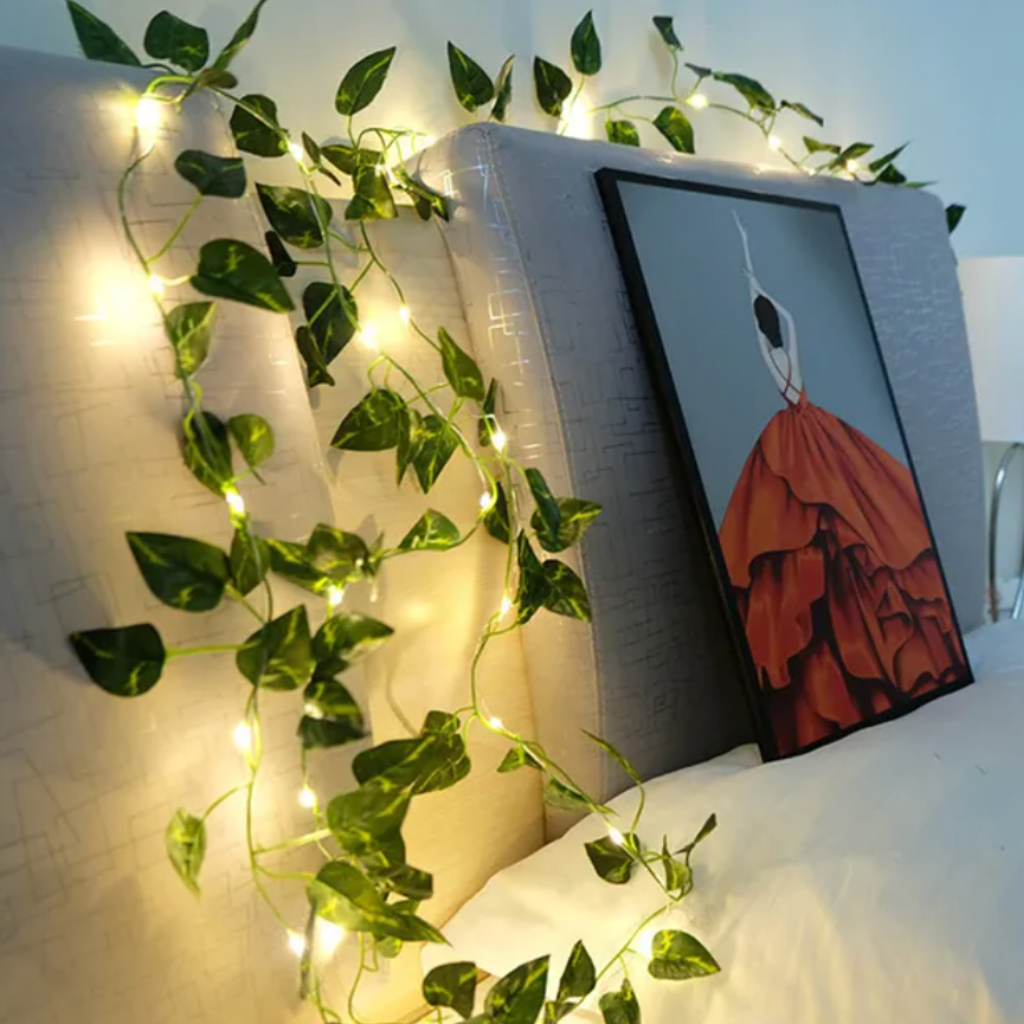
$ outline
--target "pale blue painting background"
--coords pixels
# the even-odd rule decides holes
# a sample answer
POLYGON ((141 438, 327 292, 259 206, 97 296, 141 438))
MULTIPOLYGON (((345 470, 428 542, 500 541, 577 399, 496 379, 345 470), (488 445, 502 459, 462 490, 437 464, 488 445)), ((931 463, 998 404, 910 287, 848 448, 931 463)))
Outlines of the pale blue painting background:
POLYGON ((755 272, 763 288, 791 313, 795 321, 801 368, 808 398, 866 434, 904 464, 908 462, 838 213, 631 182, 620 182, 622 198, 715 523, 720 524, 744 462, 765 425, 785 405, 761 357, 752 315, 741 240, 732 216, 735 209, 748 231, 755 272))

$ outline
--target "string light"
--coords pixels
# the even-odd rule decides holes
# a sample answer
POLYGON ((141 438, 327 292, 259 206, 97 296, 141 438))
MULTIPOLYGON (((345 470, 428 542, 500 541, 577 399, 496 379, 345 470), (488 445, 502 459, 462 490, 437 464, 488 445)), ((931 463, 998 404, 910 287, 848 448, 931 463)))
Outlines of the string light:
POLYGON ((148 283, 151 292, 158 297, 163 297, 165 290, 165 283, 163 278, 156 274, 149 276, 148 283))
POLYGON ((246 512, 246 507, 244 499, 236 489, 232 488, 225 492, 225 500, 231 512, 237 516, 244 516, 246 512))
POLYGON ((316 923, 316 938, 315 942, 318 955, 327 958, 331 957, 348 934, 346 929, 322 918, 318 917, 316 923))
POLYGON ((298 799, 300 804, 303 808, 310 809, 315 808, 317 800, 315 792, 307 785, 300 792, 298 799))
POLYGON ((300 164, 304 162, 305 152, 302 146, 295 142, 288 142, 288 150, 292 157, 300 164))
POLYGON ((324 714, 320 706, 313 702, 306 702, 304 705, 304 714, 308 717, 317 720, 324 719, 324 714))
POLYGON ((479 501, 479 507, 484 512, 490 511, 494 506, 496 502, 496 497, 492 492, 488 491, 481 494, 479 501))
POLYGON ((624 846, 626 841, 625 837, 621 831, 614 827, 609 827, 609 837, 612 842, 613 843, 618 846, 624 846))
POLYGON ((687 99, 687 104, 696 109, 706 109, 709 104, 708 98, 703 93, 696 93, 687 99))
POLYGON ((491 435, 491 442, 496 451, 500 453, 506 449, 508 442, 506 435, 501 429, 495 429, 491 435))
POLYGON ((398 317, 403 326, 408 327, 411 322, 411 311, 407 305, 404 304, 400 306, 398 312, 398 317))
POLYGON ((782 139, 778 136, 773 134, 769 136, 768 141, 769 148, 773 151, 777 152, 781 149, 783 144, 782 139))
POLYGON ((650 960, 653 952, 653 944, 657 931, 655 928, 648 926, 641 931, 634 942, 633 947, 638 954, 650 960))
POLYGON ((513 602, 507 595, 503 597, 501 605, 501 617, 507 616, 513 607, 513 602))
POLYGON ((369 350, 376 351, 378 347, 378 331, 376 325, 372 322, 367 322, 361 326, 359 333, 359 340, 362 345, 369 350))
POLYGON ((306 941, 303 935, 296 932, 289 932, 288 937, 288 947, 295 956, 302 957, 306 951, 306 941))
POLYGON ((504 731, 504 724, 502 720, 496 716, 492 716, 488 719, 488 723, 491 728, 498 731, 504 731))
POLYGON ((156 134, 161 122, 161 104, 156 100, 150 97, 142 97, 137 103, 135 113, 140 145, 144 152, 148 152, 156 145, 156 134))
POLYGON ((860 168, 859 162, 855 159, 851 159, 846 162, 846 168, 847 172, 851 174, 855 174, 860 168))
POLYGON ((245 722, 241 722, 235 728, 233 734, 233 740, 235 745, 239 751, 246 754, 251 751, 253 742, 253 734, 252 729, 249 724, 245 722))
POLYGON ((335 610, 342 604, 344 597, 344 592, 342 588, 335 586, 329 586, 326 592, 328 607, 331 612, 335 610))

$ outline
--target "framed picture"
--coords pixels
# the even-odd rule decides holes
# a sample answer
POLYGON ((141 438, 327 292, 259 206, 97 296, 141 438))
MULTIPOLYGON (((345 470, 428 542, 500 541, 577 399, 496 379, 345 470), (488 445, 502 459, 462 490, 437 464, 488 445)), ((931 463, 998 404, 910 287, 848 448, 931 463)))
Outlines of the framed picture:
POLYGON ((836 206, 602 169, 598 180, 652 376, 679 443, 740 659, 765 758, 797 754, 903 712, 972 681, 962 639, 840 209, 836 206))

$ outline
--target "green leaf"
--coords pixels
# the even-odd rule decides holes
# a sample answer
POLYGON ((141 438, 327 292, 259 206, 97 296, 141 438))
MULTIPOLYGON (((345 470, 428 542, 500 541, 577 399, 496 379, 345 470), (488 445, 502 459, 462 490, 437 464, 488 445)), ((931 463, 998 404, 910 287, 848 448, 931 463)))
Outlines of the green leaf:
POLYGON ((431 970, 424 979, 422 989, 426 1004, 437 1007, 451 1007, 464 1019, 468 1019, 473 1013, 477 979, 477 968, 473 962, 457 962, 442 965, 431 970))
POLYGON ((864 156, 874 148, 873 144, 859 142, 850 145, 843 150, 832 164, 838 167, 844 166, 849 162, 857 160, 864 156))
POLYGON ((558 117, 562 115, 564 103, 572 91, 572 81, 564 71, 555 65, 539 57, 535 57, 533 70, 537 99, 542 109, 551 116, 558 117))
POLYGON ((841 151, 841 147, 836 144, 823 142, 811 137, 805 136, 803 140, 808 153, 812 155, 821 152, 825 152, 838 155, 841 151))
MULTIPOLYGON (((536 505, 534 520, 539 523, 541 528, 538 532, 542 532, 549 542, 556 543, 561 525, 561 513, 559 503, 554 497, 543 476, 539 470, 532 468, 526 470, 525 475, 536 505)), ((542 539, 542 546, 547 547, 542 539)))
POLYGON ((356 613, 345 613, 332 616, 323 623, 313 640, 313 654, 318 663, 336 659, 351 661, 378 650, 395 632, 390 626, 369 617, 356 613))
POLYGON ((510 108, 513 94, 513 73, 515 56, 513 54, 506 59, 501 68, 495 86, 495 99, 490 116, 495 120, 501 123, 505 122, 510 108))
POLYGON ((898 157, 903 153, 910 143, 906 143, 894 150, 875 160, 870 163, 868 168, 870 172, 878 174, 886 168, 893 164, 898 157))
POLYGON ((609 992, 602 995, 599 1001, 599 1006, 605 1024, 641 1024, 641 1014, 639 1004, 628 978, 624 978, 619 992, 609 992))
POLYGON ((207 63, 210 53, 209 36, 205 29, 193 25, 165 10, 154 16, 147 29, 144 44, 147 53, 156 60, 171 63, 192 73, 198 72, 207 63))
POLYGON ((207 359, 211 343, 213 322, 215 317, 215 304, 211 302, 199 302, 179 305, 170 311, 165 320, 165 331, 169 341, 176 354, 175 374, 180 377, 190 377, 198 371, 207 359))
POLYGON ((586 730, 582 730, 586 736, 619 764, 636 786, 642 786, 643 782, 639 774, 631 762, 608 741, 586 730))
POLYGON ((219 605, 230 576, 228 556, 218 547, 194 539, 162 534, 129 532, 126 536, 134 558, 150 591, 164 603, 179 610, 196 613, 210 611, 219 605))
POLYGON ((438 511, 429 508, 398 545, 398 550, 409 551, 424 550, 441 551, 448 550, 458 545, 461 539, 458 528, 455 523, 438 511))
POLYGON ((675 930, 662 930, 654 936, 648 970, 652 977, 663 980, 683 980, 711 975, 720 972, 720 967, 711 954, 694 936, 684 932, 675 930))
POLYGON ((314 340, 324 365, 329 365, 343 350, 355 335, 358 325, 358 306, 352 293, 342 285, 340 294, 333 284, 324 282, 312 282, 303 293, 303 308, 314 340))
POLYGON ((507 499, 503 485, 499 482, 494 484, 496 496, 495 501, 489 510, 481 516, 481 521, 489 534, 503 544, 508 544, 511 538, 511 523, 507 499))
POLYGON ((447 222, 450 218, 447 200, 443 195, 429 188, 417 180, 402 166, 398 165, 392 170, 397 180, 396 185, 412 198, 417 212, 422 220, 429 221, 432 215, 436 215, 447 222))
POLYGON ((966 206, 959 204, 952 204, 945 209, 948 231, 951 235, 957 229, 966 211, 966 206))
POLYGON ((311 329, 305 324, 296 329, 296 346, 305 364, 307 373, 307 387, 313 388, 321 384, 334 386, 335 380, 329 371, 323 354, 311 329))
POLYGON ((419 737, 386 742, 357 755, 352 766, 356 778, 362 784, 382 780, 414 795, 446 789, 454 785, 468 774, 471 766, 461 734, 424 731, 419 737))
POLYGON ((422 419, 412 439, 412 451, 410 459, 420 485, 424 493, 428 493, 436 482, 458 447, 458 437, 449 423, 441 417, 431 414, 422 419))
POLYGON ((301 135, 303 147, 308 158, 313 165, 320 165, 322 157, 322 150, 318 143, 307 133, 304 130, 301 135))
POLYGON ((311 563, 305 545, 272 539, 266 541, 270 554, 270 564, 273 572, 292 583, 314 594, 321 595, 334 585, 330 577, 321 572, 311 563))
POLYGON ((508 751, 498 769, 498 773, 509 773, 525 767, 530 767, 539 770, 541 766, 525 746, 517 746, 508 751))
POLYGON ((626 847, 615 842, 607 836, 585 844, 586 853, 595 871, 602 880, 611 884, 620 885, 625 884, 630 880, 636 862, 626 847))
POLYGON ((659 33, 662 39, 669 48, 674 51, 681 51, 683 48, 674 28, 674 18, 666 16, 656 16, 652 19, 655 27, 659 33))
POLYGON ((525 532, 520 532, 517 541, 517 559, 519 571, 519 581, 516 599, 518 625, 526 624, 540 608, 544 606, 549 597, 549 587, 545 573, 530 544, 525 532))
POLYGON ((542 1008, 546 991, 549 957, 545 956, 522 965, 516 968, 497 982, 487 995, 485 1003, 486 1014, 497 1024, 534 1024, 542 1008))
POLYGON ((151 624, 142 624, 127 627, 76 632, 69 639, 80 662, 92 680, 103 689, 116 696, 137 697, 151 690, 160 679, 166 659, 166 652, 159 634, 151 624))
POLYGON ((578 941, 574 946, 560 980, 557 998, 560 1003, 569 1000, 582 1000, 594 990, 596 983, 596 975, 594 963, 582 941, 578 941))
POLYGON ((174 869, 186 886, 196 895, 200 895, 199 875, 206 852, 207 840, 205 821, 190 814, 179 808, 167 828, 165 835, 166 851, 174 869))
POLYGON ((578 544, 601 512, 603 507, 598 503, 572 498, 556 499, 559 512, 559 523, 557 531, 553 533, 549 530, 547 521, 537 510, 531 518, 531 524, 537 535, 541 546, 548 552, 557 553, 568 549, 578 544))
POLYGON ((278 112, 276 103, 268 97, 258 94, 251 94, 243 97, 241 103, 255 111, 255 114, 237 104, 230 120, 230 127, 237 147, 242 151, 269 158, 284 156, 288 151, 287 141, 278 122, 278 112))
POLYGON ((366 870, 375 873, 394 869, 406 862, 406 851, 401 831, 411 798, 408 792, 383 779, 342 794, 331 801, 328 807, 327 820, 337 842, 345 852, 359 859, 366 870))
POLYGON ((244 526, 235 530, 230 551, 230 559, 231 575, 234 587, 244 596, 252 592, 265 578, 270 566, 270 552, 267 544, 260 536, 250 533, 244 526))
POLYGON ((696 75, 698 79, 698 85, 701 80, 714 76, 714 72, 711 68, 690 63, 686 63, 685 65, 692 73, 696 75))
POLYGON ((883 183, 897 186, 906 184, 909 179, 893 165, 889 165, 882 170, 878 175, 875 183, 883 183))
POLYGON ((223 90, 232 90, 238 86, 238 80, 236 76, 228 71, 211 67, 201 71, 183 95, 183 99, 195 92, 205 88, 217 88, 223 90))
POLYGON ((767 113, 773 113, 776 109, 776 104, 772 95, 756 80, 740 74, 731 73, 715 72, 713 76, 715 80, 730 85, 738 91, 753 109, 755 108, 767 113))
POLYGON ((491 102, 495 95, 495 87, 490 77, 482 67, 459 48, 449 41, 447 45, 448 60, 451 78, 458 101, 470 113, 475 112, 479 107, 491 102))
POLYGON ((275 450, 275 435, 268 421, 256 414, 240 414, 231 418, 228 423, 228 428, 239 450, 248 466, 254 470, 273 455, 275 450))
POLYGON ((688 862, 694 849, 709 836, 713 833, 717 826, 717 818, 715 814, 711 814, 692 841, 677 852, 685 855, 688 862))
POLYGON ((589 11, 582 19, 576 27, 572 35, 570 48, 572 60, 576 71, 585 76, 593 76, 601 70, 602 62, 601 43, 593 21, 593 12, 589 11))
POLYGON ((260 12, 267 0, 258 0, 251 12, 235 32, 228 44, 222 51, 215 61, 213 67, 221 71, 226 70, 238 54, 245 46, 256 31, 260 12))
POLYGON ((321 247, 324 242, 323 227, 331 223, 332 211, 327 201, 303 189, 257 183, 256 188, 261 205, 271 226, 284 241, 299 248, 312 249, 321 247))
POLYGON ((483 415, 478 421, 478 441, 481 447, 487 447, 491 445, 493 431, 498 428, 494 418, 496 409, 498 390, 498 383, 496 379, 492 379, 488 387, 482 406, 483 415))
POLYGON ((592 621, 592 610, 586 590, 580 578, 569 566, 555 560, 549 560, 544 563, 543 572, 547 584, 543 607, 554 613, 586 622, 592 621))
POLYGON ((212 413, 201 411, 197 413, 190 409, 183 421, 182 447, 185 464, 201 484, 220 497, 233 480, 234 475, 232 455, 227 426, 212 413))
POLYGON ((355 866, 336 860, 323 866, 310 887, 310 897, 319 916, 350 931, 367 932, 378 938, 393 938, 411 942, 424 941, 444 943, 443 937, 432 925, 412 914, 386 904, 372 881, 355 866))
POLYGON ((299 605, 272 621, 250 636, 236 655, 236 664, 240 673, 255 686, 274 691, 291 691, 306 686, 314 667, 306 606, 299 605))
POLYGON ((475 360, 457 345, 445 328, 441 326, 438 333, 445 376, 457 396, 470 399, 482 404, 485 399, 485 388, 483 376, 475 360))
POLYGON ((594 809, 595 804, 580 791, 553 778, 549 778, 544 787, 542 795, 545 803, 554 808, 576 812, 578 811, 589 812, 594 809))
POLYGON ((307 544, 307 555, 311 564, 338 585, 342 585, 362 577, 369 559, 369 550, 362 538, 355 534, 343 531, 327 524, 319 524, 314 529, 307 544))
POLYGON ((668 891, 680 897, 687 895, 693 889, 693 873, 689 864, 675 860, 669 850, 666 837, 663 841, 662 853, 660 858, 665 871, 665 886, 668 891))
POLYGON ((789 109, 806 119, 816 122, 819 126, 824 127, 825 124, 824 119, 812 111, 802 103, 783 100, 780 105, 780 110, 789 109))
POLYGON ((628 120, 608 120, 605 125, 608 141, 615 144, 637 147, 641 145, 639 133, 634 123, 628 120))
POLYGON ((273 267, 280 277, 285 278, 295 277, 298 268, 296 263, 288 252, 279 236, 274 231, 267 231, 265 235, 265 241, 270 254, 273 267))
POLYGON ((391 891, 415 901, 423 901, 433 897, 433 877, 430 873, 406 864, 401 864, 383 871, 380 876, 386 883, 391 891))
POLYGON ((339 87, 336 98, 336 109, 342 116, 351 116, 358 113, 370 105, 383 87, 396 51, 395 46, 366 56, 351 67, 344 77, 339 87))
POLYGON ((397 217, 397 210, 387 178, 381 167, 374 165, 360 165, 353 175, 354 196, 345 209, 345 219, 359 221, 385 219, 393 219, 397 217))
POLYGON ((358 741, 365 737, 365 725, 361 710, 347 688, 334 679, 312 681, 306 688, 303 695, 305 714, 300 723, 298 733, 305 749, 336 747, 358 741))
POLYGON ((332 144, 321 147, 321 154, 339 170, 343 173, 350 176, 354 175, 360 166, 371 166, 376 167, 383 164, 384 155, 380 151, 340 144, 332 144))
POLYGON ((90 60, 133 66, 140 66, 141 62, 128 45, 104 22, 73 0, 68 0, 67 5, 78 41, 84 56, 90 60))
POLYGON ((219 239, 207 243, 201 247, 199 268, 190 281, 196 290, 207 295, 224 298, 279 313, 288 312, 294 309, 294 304, 273 266, 263 254, 242 241, 230 239, 219 239))
POLYGON ((677 151, 692 155, 695 153, 694 131, 692 124, 685 114, 676 106, 665 106, 654 120, 653 124, 672 146, 677 151))
POLYGON ((176 158, 175 165, 177 173, 196 188, 201 195, 235 199, 240 198, 245 194, 247 181, 243 160, 237 157, 221 157, 198 150, 185 150, 176 158))

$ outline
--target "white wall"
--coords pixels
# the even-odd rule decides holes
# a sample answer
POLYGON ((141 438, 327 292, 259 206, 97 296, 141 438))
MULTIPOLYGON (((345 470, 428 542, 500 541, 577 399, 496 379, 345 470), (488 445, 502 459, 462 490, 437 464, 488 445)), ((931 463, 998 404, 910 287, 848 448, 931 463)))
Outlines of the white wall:
MULTIPOLYGON (((940 180, 943 199, 967 203, 972 209, 956 240, 962 254, 1012 254, 1024 251, 1024 219, 1013 209, 1010 189, 991 185, 996 170, 1024 163, 1024 134, 1017 130, 1019 97, 1024 91, 1024 64, 1018 58, 1019 39, 1024 38, 1024 6, 999 0, 980 0, 969 10, 948 0, 732 0, 591 0, 605 44, 606 69, 591 88, 594 101, 662 83, 665 60, 648 22, 652 14, 674 14, 690 60, 750 73, 780 95, 802 100, 830 118, 829 129, 846 141, 859 136, 887 147, 914 140, 905 168, 914 177, 940 180)), ((331 101, 347 65, 369 50, 394 43, 404 51, 378 109, 382 121, 405 120, 435 135, 458 123, 461 116, 448 88, 444 44, 450 37, 493 71, 510 50, 530 59, 536 51, 567 64, 567 38, 589 0, 376 0, 372 5, 338 0, 270 0, 262 29, 240 65, 246 83, 280 97, 286 122, 303 122, 324 136, 339 126, 331 101)), ((9 45, 71 53, 75 45, 62 0, 0 0, 0 40, 9 45)), ((205 23, 222 41, 245 13, 250 0, 170 0, 168 5, 182 16, 205 23)), ((163 5, 157 0, 90 0, 91 7, 137 45, 149 16, 163 5)), ((518 124, 538 123, 525 59, 514 112, 518 124)), ((718 151, 763 160, 763 147, 744 145, 732 134, 718 151)), ((795 139, 804 125, 795 124, 789 135, 795 139)))

